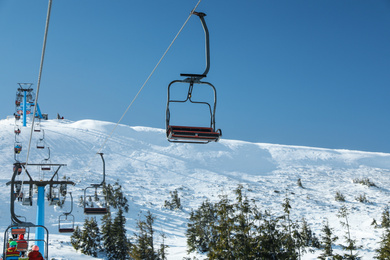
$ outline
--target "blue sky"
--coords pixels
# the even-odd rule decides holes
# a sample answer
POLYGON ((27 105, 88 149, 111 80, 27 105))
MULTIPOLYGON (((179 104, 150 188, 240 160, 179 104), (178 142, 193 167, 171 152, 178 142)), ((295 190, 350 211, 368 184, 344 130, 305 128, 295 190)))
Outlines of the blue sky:
MULTIPOLYGON (((218 95, 216 119, 216 126, 223 130, 223 138, 259 142, 383 152, 390 152, 390 89, 390 1, 331 0, 227 1, 203 0, 197 10, 207 14, 206 21, 210 31, 211 65, 207 80, 217 88, 218 95)), ((93 119, 117 122, 162 55, 198 0, 149 1, 111 0, 53 0, 49 32, 39 100, 40 109, 52 119, 59 113, 70 120, 93 119)), ((14 100, 18 82, 37 83, 48 1, 39 0, 0 0, 0 119, 14 113, 14 100)), ((202 73, 204 69, 204 36, 198 17, 193 16, 121 123, 128 124, 164 128, 167 87, 171 80, 180 79, 179 73, 202 73)), ((185 109, 180 109, 181 116, 194 116, 185 109)))

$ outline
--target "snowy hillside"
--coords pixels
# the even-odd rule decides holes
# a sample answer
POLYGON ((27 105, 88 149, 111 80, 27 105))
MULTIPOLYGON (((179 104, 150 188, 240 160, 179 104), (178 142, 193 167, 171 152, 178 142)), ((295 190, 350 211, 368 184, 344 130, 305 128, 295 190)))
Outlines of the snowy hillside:
MULTIPOLYGON (((132 236, 135 229, 136 220, 143 217, 148 210, 156 217, 155 226, 157 233, 164 232, 168 246, 168 259, 182 259, 186 254, 186 242, 185 233, 188 215, 192 208, 197 208, 207 197, 213 202, 218 201, 218 195, 223 194, 233 197, 233 191, 239 184, 243 184, 249 197, 255 199, 260 208, 271 210, 276 216, 282 212, 282 204, 287 192, 292 204, 292 219, 297 220, 305 217, 317 235, 325 219, 329 219, 330 226, 335 229, 337 235, 342 238, 344 233, 336 214, 341 205, 346 205, 350 210, 351 231, 353 236, 364 249, 358 252, 365 259, 373 259, 382 230, 374 228, 370 225, 374 217, 379 221, 383 210, 389 202, 389 191, 390 154, 291 146, 271 144, 255 143, 223 139, 218 143, 203 145, 169 143, 165 137, 165 130, 142 127, 131 127, 120 124, 103 149, 106 163, 106 182, 111 183, 119 180, 130 203, 130 211, 126 214, 127 220, 128 237, 132 236), (169 192, 177 189, 184 208, 180 211, 173 211, 163 208, 164 201, 169 199, 169 192), (357 178, 369 178, 378 187, 369 187, 352 182, 357 178), (346 203, 336 202, 334 198, 337 190, 346 196, 346 203), (371 203, 363 204, 354 199, 364 193, 371 203), (297 179, 301 179, 304 189, 297 185, 297 179)), ((100 183, 102 174, 100 157, 95 154, 115 125, 114 123, 89 120, 74 122, 63 120, 50 120, 41 123, 45 133, 46 144, 51 150, 51 163, 67 164, 60 172, 60 177, 65 175, 75 182, 76 186, 70 188, 74 195, 76 203, 83 189, 92 183, 100 183)), ((5 183, 9 181, 12 173, 14 136, 14 119, 2 119, 0 123, 0 192, 1 198, 0 231, 3 232, 10 223, 9 203, 10 189, 5 183)), ((49 256, 57 259, 95 259, 75 252, 68 243, 70 235, 59 234, 57 230, 58 215, 71 208, 67 200, 64 209, 46 205, 46 224, 50 232, 50 243, 49 256)), ((48 154, 35 148, 40 134, 33 134, 29 163, 40 163, 48 154)), ((17 214, 27 217, 29 221, 35 222, 35 207, 28 207, 17 204, 17 214)), ((20 139, 23 145, 23 151, 19 158, 24 161, 26 156, 30 128, 22 128, 20 139)), ((78 224, 82 225, 84 218, 82 208, 75 206, 73 213, 78 224)), ((306 253, 302 259, 315 259, 318 254, 306 253)), ((38 176, 39 170, 30 166, 29 171, 38 176)), ((0 237, 0 244, 4 239, 0 237)))

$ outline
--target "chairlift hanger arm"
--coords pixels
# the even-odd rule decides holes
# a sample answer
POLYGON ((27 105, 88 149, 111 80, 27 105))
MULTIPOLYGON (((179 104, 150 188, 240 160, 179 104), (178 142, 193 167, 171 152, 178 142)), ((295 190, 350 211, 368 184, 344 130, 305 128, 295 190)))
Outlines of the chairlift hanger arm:
POLYGON ((205 21, 204 16, 206 16, 206 14, 201 12, 193 12, 193 14, 197 15, 200 19, 202 26, 204 30, 205 36, 205 45, 206 63, 206 67, 204 72, 202 73, 204 74, 180 74, 181 76, 185 76, 187 77, 200 79, 201 78, 206 77, 209 71, 210 67, 210 58, 209 35, 209 31, 205 21))
POLYGON ((73 199, 72 192, 69 192, 69 193, 71 200, 71 208, 70 212, 65 213, 65 215, 70 215, 72 213, 73 209, 73 199))
MULTIPOLYGON (((10 207, 11 219, 12 223, 18 224, 22 224, 26 223, 24 220, 24 222, 19 219, 15 213, 15 207, 14 202, 15 204, 14 195, 15 191, 14 190, 15 182, 16 177, 18 174, 17 166, 19 166, 22 164, 18 163, 16 164, 15 165, 15 170, 13 174, 10 182, 11 186, 10 203, 10 207)), ((31 178, 30 175, 29 177, 31 178)), ((31 224, 30 222, 29 224, 31 224)))

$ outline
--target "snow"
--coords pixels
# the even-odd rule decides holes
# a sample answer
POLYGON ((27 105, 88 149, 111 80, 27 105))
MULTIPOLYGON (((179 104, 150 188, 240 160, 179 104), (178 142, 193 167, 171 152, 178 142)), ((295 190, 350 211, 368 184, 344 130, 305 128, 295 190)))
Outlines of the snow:
MULTIPOLYGON (((255 200, 260 208, 270 210, 274 215, 282 214, 282 204, 287 192, 292 204, 292 219, 297 220, 305 217, 313 230, 318 236, 323 223, 327 218, 339 239, 338 243, 343 243, 344 231, 336 215, 341 205, 346 205, 350 211, 349 219, 351 226, 352 237, 364 248, 358 252, 365 259, 373 259, 383 229, 375 229, 370 225, 374 217, 379 222, 384 208, 389 202, 389 192, 390 154, 259 143, 223 139, 219 142, 205 145, 169 143, 166 139, 164 130, 139 126, 118 125, 102 150, 106 163, 106 182, 113 183, 118 180, 129 201, 130 211, 126 213, 128 236, 132 237, 135 230, 137 220, 142 218, 148 210, 156 217, 155 224, 156 233, 165 233, 168 250, 168 259, 181 259, 187 255, 185 234, 188 216, 191 209, 195 209, 207 198, 213 202, 219 201, 218 195, 223 194, 233 198, 233 191, 240 184, 244 185, 247 196, 255 200), (163 208, 164 202, 176 188, 184 209, 173 211, 163 208), (378 187, 369 187, 352 182, 356 179, 368 178, 378 187), (346 202, 336 202, 334 198, 336 191, 340 191, 346 198, 346 202), (364 193, 371 203, 363 204, 354 199, 364 193), (299 188, 296 181, 300 178, 304 188, 299 188)), ((91 184, 102 182, 101 158, 95 154, 115 127, 115 123, 92 120, 83 120, 75 122, 67 120, 49 120, 40 123, 45 132, 45 140, 51 151, 51 163, 67 164, 60 171, 60 179, 64 174, 77 184, 73 187, 69 187, 75 202, 73 212, 77 224, 82 226, 85 217, 82 209, 76 204, 84 189, 91 184)), ((14 135, 14 119, 2 119, 0 123, 0 186, 1 204, 0 231, 4 231, 10 223, 9 196, 10 189, 5 183, 9 181, 12 174, 14 135)), ((63 209, 56 206, 46 205, 46 225, 50 233, 49 257, 57 259, 97 259, 77 253, 70 245, 70 235, 58 233, 58 216, 71 208, 68 199, 63 209)), ((48 156, 46 150, 38 150, 35 146, 42 133, 34 133, 31 145, 29 163, 39 163, 48 156)), ((28 217, 28 221, 35 222, 36 210, 34 197, 34 207, 29 207, 16 204, 16 214, 28 217)), ((23 145, 23 152, 17 157, 22 161, 26 159, 30 127, 23 127, 19 139, 23 145)), ((35 166, 28 167, 34 178, 39 176, 39 169, 35 166)), ((320 252, 305 254, 302 259, 315 259, 320 252)), ((0 243, 3 244, 3 237, 0 237, 0 243)))

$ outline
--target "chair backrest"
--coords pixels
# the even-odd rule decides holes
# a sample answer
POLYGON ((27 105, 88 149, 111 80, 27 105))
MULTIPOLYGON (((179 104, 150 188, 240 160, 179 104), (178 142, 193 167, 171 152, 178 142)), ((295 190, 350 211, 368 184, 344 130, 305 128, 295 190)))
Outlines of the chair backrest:
POLYGON ((11 234, 16 235, 24 234, 23 235, 26 233, 26 229, 24 228, 13 228, 15 229, 11 229, 11 234))
POLYGON ((27 251, 28 247, 28 243, 25 241, 17 241, 18 243, 17 247, 17 251, 22 252, 23 252, 27 251))

